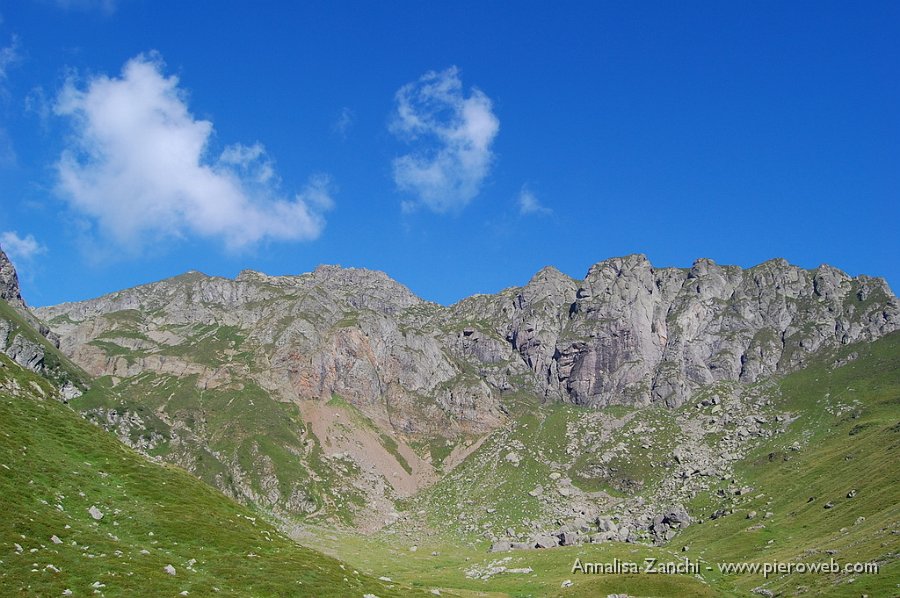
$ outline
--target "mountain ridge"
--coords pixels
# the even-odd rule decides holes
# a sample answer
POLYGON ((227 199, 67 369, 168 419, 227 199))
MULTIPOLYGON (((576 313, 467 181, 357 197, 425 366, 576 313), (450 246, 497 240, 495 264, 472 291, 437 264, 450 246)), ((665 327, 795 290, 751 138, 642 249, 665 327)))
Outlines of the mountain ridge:
POLYGON ((123 395, 136 397, 130 406, 113 406, 91 397, 82 402, 85 410, 132 442, 149 434, 157 451, 235 497, 264 505, 285 515, 333 512, 350 521, 366 511, 352 504, 379 504, 366 526, 377 527, 390 520, 394 502, 429 485, 468 455, 482 438, 517 418, 519 397, 598 408, 609 405, 678 408, 701 389, 718 382, 746 384, 799 369, 820 350, 880 337, 898 328, 900 306, 884 280, 850 276, 828 265, 806 271, 777 258, 746 270, 700 258, 689 268, 654 268, 643 254, 598 261, 580 281, 547 266, 522 286, 470 297, 447 307, 425 301, 382 272, 325 265, 305 274, 274 277, 246 270, 233 279, 190 273, 90 300, 35 310, 61 337, 61 348, 73 361, 123 395), (260 441, 249 427, 226 439, 204 421, 217 420, 232 430, 246 396, 258 411, 264 405, 278 442, 260 441), (128 415, 147 406, 160 421, 147 433, 128 415), (348 477, 334 459, 343 456, 356 472, 348 477), (248 464, 260 458, 267 462, 264 472, 248 464), (327 479, 320 487, 303 481, 327 479), (299 466, 289 454, 302 455, 299 466))
MULTIPOLYGON (((190 273, 83 301, 36 309, 36 313, 60 329, 70 345, 91 335, 82 331, 74 341, 69 323, 129 309, 169 314, 180 301, 184 312, 212 321, 252 328, 266 315, 265 304, 280 303, 280 318, 290 318, 320 308, 341 314, 324 323, 324 327, 358 328, 358 313, 372 313, 391 318, 393 327, 412 329, 426 337, 445 336, 461 322, 473 324, 456 339, 440 338, 437 350, 478 368, 496 392, 510 389, 509 375, 529 375, 543 397, 594 406, 617 402, 681 404, 697 386, 721 379, 746 381, 800 367, 805 356, 822 347, 879 337, 898 328, 900 306, 884 279, 861 276, 854 278, 828 265, 805 271, 777 257, 747 270, 701 258, 689 268, 654 268, 643 254, 598 261, 580 282, 551 267, 544 267, 523 286, 506 288, 498 293, 473 295, 447 307, 423 300, 381 271, 323 265, 309 273, 277 277, 245 270, 233 279, 190 273), (501 362, 515 362, 504 372, 493 366, 501 362), (232 313, 216 313, 216 305, 232 313), (310 299, 311 292, 323 297, 310 299)), ((342 389, 319 387, 322 398, 342 389)), ((454 369, 447 359, 426 359, 428 367, 440 361, 454 369)), ((265 331, 268 338, 283 332, 275 326, 265 331)), ((385 334, 383 330, 366 330, 366 336, 385 334)), ((312 332, 324 332, 312 322, 312 332)))
MULTIPOLYGON (((550 272, 575 282, 583 282, 594 268, 611 260, 635 258, 649 260, 645 253, 631 253, 598 261, 588 267, 583 278, 572 277, 551 263, 540 268, 523 284, 506 286, 495 292, 476 292, 449 303, 434 301, 418 295, 407 286, 383 270, 357 266, 345 266, 341 264, 321 263, 311 270, 306 272, 279 274, 275 275, 251 268, 243 268, 233 278, 226 275, 208 274, 199 270, 189 269, 178 274, 112 291, 88 298, 70 300, 48 305, 30 306, 37 311, 84 303, 166 282, 198 275, 205 278, 238 282, 291 280, 314 274, 318 271, 338 272, 343 271, 368 273, 383 277, 401 286, 421 301, 447 308, 451 308, 474 297, 498 295, 510 290, 523 288, 540 275, 546 272, 550 272)), ((700 257, 695 259, 691 266, 671 266, 653 267, 654 270, 672 270, 688 272, 699 262, 707 262, 723 268, 736 268, 746 272, 772 263, 791 267, 810 273, 820 270, 833 270, 851 279, 871 279, 891 289, 886 277, 866 274, 851 276, 841 269, 824 262, 815 267, 806 268, 793 264, 785 258, 777 257, 770 258, 755 265, 746 267, 730 264, 722 264, 709 257, 700 257)), ((0 289, 3 289, 8 277, 0 273, 0 289)), ((0 263, 10 263, 8 258, 0 263)), ((17 278, 14 287, 18 290, 17 278)))

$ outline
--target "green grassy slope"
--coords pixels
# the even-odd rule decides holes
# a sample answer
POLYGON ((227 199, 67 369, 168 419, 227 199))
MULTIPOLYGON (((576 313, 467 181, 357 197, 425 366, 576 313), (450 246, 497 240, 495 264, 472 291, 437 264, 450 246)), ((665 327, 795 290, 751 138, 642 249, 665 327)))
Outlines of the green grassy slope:
POLYGON ((412 592, 355 572, 351 567, 315 551, 297 546, 253 514, 178 468, 156 465, 119 443, 113 436, 85 421, 53 398, 53 388, 47 381, 20 368, 0 354, 0 595, 61 595, 68 588, 76 596, 89 594, 175 596, 187 591, 189 595, 282 596, 406 596, 412 592), (95 505, 104 515, 98 522, 88 512, 95 505), (175 576, 164 571, 167 565, 175 567, 175 576))
POLYGON ((742 575, 723 578, 720 582, 746 592, 758 586, 783 596, 806 591, 813 595, 858 596, 900 596, 900 361, 900 332, 873 343, 846 348, 838 355, 824 356, 807 369, 784 378, 778 403, 798 416, 786 434, 757 449, 736 472, 755 489, 735 510, 734 514, 690 528, 675 541, 697 547, 690 552, 711 561, 806 562, 876 562, 879 566, 879 574, 794 574, 769 577, 742 575), (834 363, 856 353, 856 359, 836 368, 834 363), (747 513, 756 510, 760 518, 748 521, 747 513))
MULTIPOLYGON (((308 511, 320 514, 322 519, 347 522, 352 521, 352 510, 362 508, 359 493, 342 485, 331 468, 324 462, 319 442, 307 429, 296 406, 276 400, 250 379, 239 385, 202 390, 197 388, 197 375, 178 377, 147 372, 120 381, 114 385, 108 377, 101 377, 90 391, 70 402, 73 408, 95 420, 109 409, 141 416, 142 424, 131 429, 130 439, 133 444, 141 437, 156 432, 161 439, 149 453, 183 466, 201 479, 233 496, 246 498, 246 493, 253 493, 255 504, 261 508, 277 510, 278 497, 291 498, 294 504, 303 503, 308 511), (181 437, 178 443, 168 441, 173 428, 167 422, 174 422, 181 437), (234 470, 241 471, 240 479, 234 479, 234 470), (246 484, 247 488, 239 489, 237 484, 246 484)), ((301 513, 301 506, 295 506, 295 512, 286 515, 301 513)))

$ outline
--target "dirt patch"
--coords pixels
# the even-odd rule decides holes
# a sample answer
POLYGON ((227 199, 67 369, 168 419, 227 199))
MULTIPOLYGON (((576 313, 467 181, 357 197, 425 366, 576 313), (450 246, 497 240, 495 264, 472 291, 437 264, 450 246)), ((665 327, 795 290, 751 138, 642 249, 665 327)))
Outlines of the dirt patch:
POLYGON ((364 470, 374 472, 384 477, 398 497, 407 497, 434 483, 437 479, 434 469, 429 462, 422 459, 409 447, 401 436, 394 434, 392 430, 382 428, 376 421, 368 420, 374 427, 359 422, 352 412, 341 406, 333 406, 321 401, 301 401, 299 405, 304 419, 310 424, 326 455, 331 456, 342 454, 349 456, 364 470), (404 459, 410 470, 406 470, 399 460, 385 445, 382 436, 390 437, 396 444, 395 450, 404 459))

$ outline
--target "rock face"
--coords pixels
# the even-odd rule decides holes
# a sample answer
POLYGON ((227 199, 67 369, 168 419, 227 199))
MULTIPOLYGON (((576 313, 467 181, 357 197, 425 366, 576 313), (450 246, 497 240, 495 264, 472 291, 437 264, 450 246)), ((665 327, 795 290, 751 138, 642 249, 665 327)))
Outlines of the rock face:
POLYGON ((719 265, 707 259, 698 260, 690 269, 654 269, 643 254, 605 260, 591 268, 582 282, 571 281, 557 272, 544 270, 515 295, 505 326, 500 328, 537 377, 545 395, 589 406, 662 403, 677 408, 700 386, 723 380, 753 382, 764 376, 795 370, 819 349, 879 337, 897 329, 900 318, 898 303, 883 279, 864 277, 853 278, 826 265, 809 272, 776 259, 747 270, 719 265))
POLYGON ((5 319, 0 319, 0 350, 21 366, 32 371, 39 372, 43 371, 45 353, 44 347, 20 334, 15 334, 16 329, 13 323, 5 319))
MULTIPOLYGON (((17 272, 5 253, 0 248, 0 301, 5 302, 7 307, 0 315, 0 350, 21 366, 41 374, 53 375, 62 386, 66 382, 61 380, 58 372, 51 372, 45 361, 47 348, 42 341, 41 337, 58 349, 60 339, 44 324, 33 315, 21 296, 17 272)), ((81 392, 74 385, 70 384, 68 393, 81 392)))
POLYGON ((17 272, 5 253, 0 248, 0 298, 16 308, 24 308, 25 304, 21 296, 18 279, 17 272))

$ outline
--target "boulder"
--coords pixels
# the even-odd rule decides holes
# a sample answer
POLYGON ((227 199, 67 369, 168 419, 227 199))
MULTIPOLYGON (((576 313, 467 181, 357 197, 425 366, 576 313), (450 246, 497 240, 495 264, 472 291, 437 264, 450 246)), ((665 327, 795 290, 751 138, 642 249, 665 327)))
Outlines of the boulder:
POLYGON ((618 526, 611 519, 598 517, 596 523, 598 528, 600 532, 616 531, 618 526))
POLYGON ((510 542, 506 541, 499 541, 492 544, 490 548, 490 552, 506 552, 511 550, 512 546, 510 542))
POLYGON ((535 548, 551 548, 559 546, 559 539, 555 536, 551 536, 548 535, 544 536, 539 536, 535 539, 534 544, 535 548))

